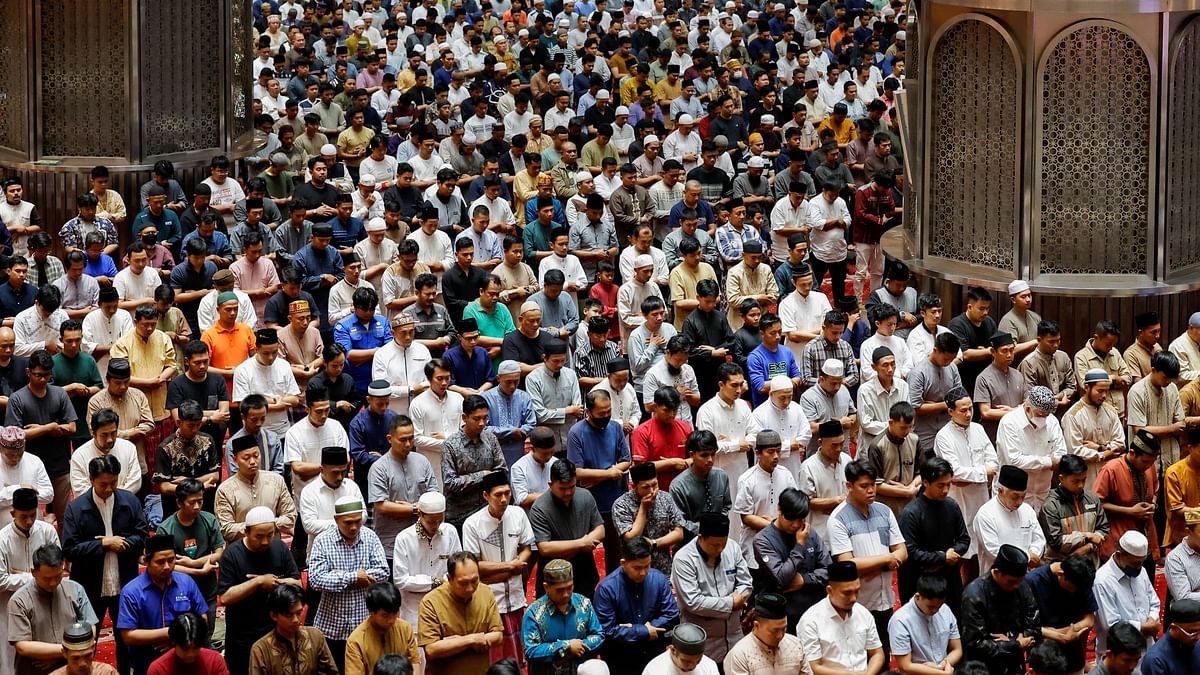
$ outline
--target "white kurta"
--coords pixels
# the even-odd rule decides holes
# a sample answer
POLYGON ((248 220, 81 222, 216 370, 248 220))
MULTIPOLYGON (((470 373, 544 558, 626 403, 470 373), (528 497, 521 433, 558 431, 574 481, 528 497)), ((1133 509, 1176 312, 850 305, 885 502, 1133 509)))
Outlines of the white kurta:
POLYGON ((462 409, 464 398, 456 392, 447 390, 443 398, 438 398, 430 388, 414 398, 408 411, 413 422, 415 434, 415 446, 418 452, 429 461, 439 482, 442 482, 442 461, 445 439, 462 428, 462 409), (433 438, 434 433, 441 434, 442 438, 433 438))
MULTIPOLYGON (((811 498, 827 499, 847 495, 847 489, 845 477, 845 468, 852 461, 849 454, 845 452, 840 453, 838 460, 835 464, 828 463, 819 451, 803 462, 799 479, 799 489, 811 498)), ((827 541, 827 525, 830 514, 813 510, 810 516, 811 527, 822 539, 827 541)))
POLYGON ((359 487, 354 480, 344 479, 337 489, 331 488, 318 478, 309 483, 301 493, 298 502, 300 521, 309 536, 307 550, 310 554, 317 534, 335 526, 334 513, 335 502, 342 497, 349 496, 365 501, 359 487))
MULTIPOLYGON (((263 366, 254 356, 239 365, 234 369, 232 401, 240 401, 252 393, 258 393, 277 399, 286 396, 297 396, 301 393, 289 363, 285 359, 277 357, 270 367, 263 366)), ((287 410, 268 411, 265 427, 281 436, 286 435, 290 427, 287 410)))
POLYGON ((909 394, 908 384, 903 380, 894 377, 891 389, 884 390, 878 378, 873 375, 869 381, 865 381, 859 388, 856 403, 859 424, 858 447, 866 447, 888 428, 891 406, 902 401, 907 402, 909 394))
MULTIPOLYGON (((695 429, 711 431, 717 438, 718 448, 714 463, 715 467, 722 470, 727 474, 730 487, 736 491, 741 477, 750 467, 751 458, 741 448, 742 440, 748 441, 752 446, 761 427, 754 417, 748 404, 743 399, 736 399, 732 406, 726 404, 719 395, 701 405, 696 415, 695 429)), ((740 518, 731 518, 729 538, 738 540, 742 527, 740 518)))
MULTIPOLYGON (((535 540, 530 521, 523 507, 509 504, 500 520, 492 516, 486 506, 468 517, 463 526, 463 549, 477 554, 482 562, 510 562, 516 560, 521 548, 533 545, 535 540)), ((527 606, 523 575, 518 574, 503 581, 489 584, 495 597, 499 611, 502 615, 527 606)))
POLYGON ((402 348, 393 340, 377 350, 372 360, 371 379, 376 380, 380 379, 388 381, 391 386, 389 409, 397 414, 408 414, 412 400, 411 387, 418 384, 429 384, 424 371, 425 366, 433 357, 426 346, 415 341, 407 348, 402 348))
MULTIPOLYGON (((753 515, 773 519, 777 513, 779 497, 785 489, 798 487, 794 477, 783 467, 778 465, 770 475, 757 464, 740 476, 736 488, 736 495, 733 500, 731 513, 738 515, 753 515)), ((757 569, 757 564, 753 552, 753 539, 758 531, 743 525, 739 534, 739 540, 743 556, 746 560, 749 569, 757 569)))
MULTIPOLYGON (((343 427, 336 421, 329 419, 320 427, 315 427, 307 416, 287 429, 284 445, 284 463, 288 465, 297 462, 320 464, 323 447, 349 448, 348 437, 343 427)), ((294 474, 292 479, 293 495, 298 502, 306 486, 319 478, 319 474, 311 479, 305 480, 294 474)))
MULTIPOLYGON (((823 323, 825 314, 833 309, 824 293, 811 291, 806 298, 797 292, 790 293, 778 304, 779 316, 784 334, 794 331, 819 331, 823 323)), ((809 341, 784 340, 793 353, 797 364, 803 364, 803 352, 809 341)))
MULTIPOLYGON (((972 525, 976 512, 990 499, 989 484, 987 474, 989 470, 998 471, 999 463, 995 449, 982 426, 977 423, 970 423, 968 427, 963 428, 951 421, 940 430, 935 439, 934 450, 936 455, 949 463, 953 471, 953 482, 949 494, 959 504, 968 532, 972 532, 972 525)), ((976 556, 978 540, 973 535, 966 557, 976 556)))
POLYGON ((1000 503, 999 498, 993 498, 983 505, 976 514, 971 533, 973 541, 978 541, 979 569, 981 576, 988 574, 1003 544, 1011 544, 1031 554, 1043 555, 1046 541, 1035 511, 1026 500, 1017 510, 1010 510, 1000 503))
MULTIPOLYGON (((82 346, 83 350, 93 355, 97 345, 108 345, 109 347, 120 338, 134 330, 134 320, 127 310, 118 308, 111 318, 106 316, 102 310, 98 308, 86 314, 82 322, 83 336, 82 346)), ((105 373, 110 356, 106 352, 97 362, 97 367, 101 373, 105 373)))
POLYGON ((886 336, 876 333, 864 341, 860 348, 860 377, 862 382, 866 382, 876 377, 873 365, 873 355, 875 350, 882 346, 888 347, 893 353, 896 362, 895 377, 901 380, 905 380, 913 363, 910 357, 906 341, 895 335, 886 336))
POLYGON ((786 409, 780 409, 769 398, 753 410, 752 418, 760 429, 768 429, 778 432, 783 443, 780 465, 785 467, 798 481, 808 445, 811 441, 811 425, 800 404, 793 400, 786 409))
POLYGON ((1052 465, 1054 460, 1066 454, 1066 447, 1060 423, 1053 415, 1045 418, 1041 428, 1033 426, 1023 406, 1006 413, 997 427, 996 452, 1001 465, 1012 465, 1025 470, 1028 474, 1029 480, 1026 499, 1035 511, 1039 510, 1047 497, 1054 472, 1052 465))
MULTIPOLYGON (((141 472, 137 456, 137 448, 131 441, 118 438, 108 453, 117 458, 122 468, 117 487, 135 493, 139 492, 141 485, 141 472)), ((75 498, 79 498, 91 488, 88 464, 91 460, 101 455, 93 439, 74 450, 71 456, 70 476, 72 488, 75 498)))
POLYGON ((1088 463, 1087 489, 1092 489, 1100 468, 1103 464, 1100 457, 1104 450, 1121 450, 1125 448, 1125 430, 1115 410, 1109 405, 1092 406, 1082 399, 1073 404, 1062 419, 1062 428, 1068 454, 1078 455, 1088 463), (1090 441, 1100 446, 1099 450, 1089 448, 1084 445, 1084 441, 1090 441))
MULTIPOLYGON (((32 572, 32 553, 43 545, 60 543, 56 530, 53 526, 42 521, 35 521, 27 537, 9 523, 0 530, 0 608, 7 612, 9 601, 16 590, 33 581, 32 572)), ((15 649, 8 639, 8 620, 2 620, 0 624, 0 675, 12 675, 14 670, 15 649)))
POLYGON ((400 618, 416 626, 420 604, 425 595, 432 589, 434 578, 445 578, 447 574, 446 561, 449 555, 462 550, 459 534, 450 523, 443 523, 431 540, 418 532, 419 522, 397 534, 393 551, 393 581, 401 593, 400 618))
MULTIPOLYGON (((637 401, 635 388, 631 382, 627 382, 625 387, 618 393, 614 390, 609 379, 607 377, 593 387, 591 391, 604 391, 609 394, 612 402, 612 420, 623 426, 626 421, 630 422, 635 428, 641 421, 641 408, 637 401)), ((628 440, 629 434, 626 434, 628 440)))
POLYGON ((32 486, 37 493, 39 504, 48 504, 53 500, 54 492, 53 487, 41 459, 26 451, 15 466, 8 466, 6 462, 0 462, 0 492, 0 528, 12 522, 11 508, 14 492, 24 486, 32 486))

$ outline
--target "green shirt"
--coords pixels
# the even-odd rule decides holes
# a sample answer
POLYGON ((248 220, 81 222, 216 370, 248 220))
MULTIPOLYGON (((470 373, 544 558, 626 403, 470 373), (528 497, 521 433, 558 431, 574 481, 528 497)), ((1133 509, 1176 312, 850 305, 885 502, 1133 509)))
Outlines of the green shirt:
MULTIPOLYGON (((81 352, 74 358, 69 358, 60 352, 53 356, 52 384, 62 387, 72 383, 81 383, 89 387, 104 387, 96 361, 89 353, 81 352)), ((87 406, 91 396, 83 395, 70 398, 76 413, 76 430, 72 438, 77 445, 90 439, 90 422, 87 415, 87 406)))
MULTIPOLYGON (((202 510, 195 521, 189 526, 184 526, 178 519, 178 514, 173 514, 159 525, 157 531, 157 536, 171 536, 174 541, 174 548, 177 554, 193 559, 201 558, 224 546, 224 539, 220 532, 216 517, 211 513, 202 510)), ((217 574, 215 570, 206 576, 191 576, 211 608, 216 608, 217 574)))
POLYGON ((463 318, 475 318, 480 334, 486 337, 503 339, 509 333, 516 329, 510 311, 503 303, 497 302, 491 314, 486 313, 482 308, 477 298, 470 302, 464 310, 463 318))

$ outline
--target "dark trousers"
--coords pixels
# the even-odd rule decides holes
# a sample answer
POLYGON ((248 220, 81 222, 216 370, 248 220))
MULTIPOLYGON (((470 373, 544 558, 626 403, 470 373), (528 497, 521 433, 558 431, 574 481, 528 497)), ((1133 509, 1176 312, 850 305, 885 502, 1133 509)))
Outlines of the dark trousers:
POLYGON ((89 598, 97 618, 97 627, 103 624, 106 611, 112 622, 118 673, 129 673, 131 666, 128 653, 120 632, 116 628, 118 619, 120 596, 104 597, 97 597, 89 598))
POLYGON ((827 271, 831 278, 832 290, 835 300, 840 299, 845 296, 845 284, 847 275, 848 259, 833 263, 822 262, 813 255, 810 259, 813 275, 814 289, 819 290, 827 271))
POLYGON ((302 570, 306 567, 306 552, 308 540, 308 536, 303 526, 302 519, 298 511, 292 539, 291 547, 291 551, 298 568, 302 570))
POLYGON ((225 661, 229 671, 230 675, 248 675, 249 671, 250 650, 253 644, 243 645, 235 645, 227 641, 225 648, 225 661))
POLYGON ((603 545, 605 561, 605 574, 610 574, 619 566, 622 555, 622 538, 613 521, 611 512, 602 515, 605 531, 603 545))
POLYGON ((874 618, 877 629, 883 648, 885 669, 890 662, 890 645, 888 631, 888 626, 890 619, 893 615, 893 610, 890 609, 882 611, 870 611, 874 618))
POLYGON ((339 673, 345 673, 345 659, 347 640, 341 640, 325 639, 329 647, 334 661, 337 666, 339 673))

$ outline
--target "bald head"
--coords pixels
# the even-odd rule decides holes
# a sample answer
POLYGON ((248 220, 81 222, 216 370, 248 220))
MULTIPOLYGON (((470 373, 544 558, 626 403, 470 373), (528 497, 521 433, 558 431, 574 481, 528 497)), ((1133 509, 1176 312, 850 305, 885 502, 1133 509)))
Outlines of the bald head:
POLYGON ((0 326, 0 365, 6 365, 10 362, 15 350, 15 341, 16 339, 14 330, 10 327, 4 326, 0 326))

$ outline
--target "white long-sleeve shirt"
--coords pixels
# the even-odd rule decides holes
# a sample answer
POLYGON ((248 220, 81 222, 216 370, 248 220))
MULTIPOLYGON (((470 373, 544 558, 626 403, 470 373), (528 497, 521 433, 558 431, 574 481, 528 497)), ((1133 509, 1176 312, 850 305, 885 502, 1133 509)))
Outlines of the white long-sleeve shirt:
MULTIPOLYGON (((121 337, 134 330, 134 322, 128 310, 118 308, 111 318, 106 316, 102 309, 97 308, 86 315, 82 322, 83 336, 82 349, 90 354, 94 354, 95 348, 99 345, 112 345, 121 337)), ((96 361, 101 373, 106 372, 106 367, 110 357, 107 353, 96 361)))
POLYGON ((676 129, 668 135, 663 143, 663 150, 662 155, 664 160, 675 159, 683 164, 685 174, 701 165, 700 156, 702 142, 699 133, 694 132, 685 137, 676 129), (694 159, 689 162, 683 161, 683 155, 694 154, 694 159))
MULTIPOLYGON (((121 473, 117 487, 135 493, 139 492, 141 485, 141 471, 137 457, 137 448, 131 441, 118 438, 108 453, 117 458, 121 466, 121 473)), ((94 438, 73 451, 70 462, 70 475, 72 490, 77 499, 91 488, 88 465, 91 460, 102 455, 96 448, 94 438)), ((52 497, 52 490, 48 494, 52 497)))
POLYGON ((412 400, 411 389, 413 385, 429 383, 423 370, 432 357, 427 347, 415 341, 407 348, 402 348, 393 340, 376 351, 372 361, 371 380, 387 380, 391 386, 391 396, 388 408, 397 414, 408 414, 412 400))
POLYGON ((805 414, 801 405, 794 400, 784 409, 780 408, 769 398, 754 409, 751 420, 758 430, 772 430, 779 434, 783 444, 780 461, 780 465, 786 467, 792 475, 798 478, 812 435, 810 421, 805 414))
POLYGON ((790 249, 787 244, 787 237, 777 232, 784 228, 798 228, 808 223, 808 204, 802 199, 798 206, 793 206, 789 198, 778 200, 770 212, 771 246, 771 255, 774 261, 782 261, 787 259, 790 249))
POLYGON ((6 462, 0 461, 0 482, 3 486, 0 490, 0 528, 12 521, 11 509, 14 492, 24 485, 31 485, 37 493, 38 504, 48 504, 53 500, 54 490, 43 463, 40 458, 26 451, 15 466, 8 466, 6 462))
POLYGON ((1021 406, 1005 414, 998 424, 996 435, 996 451, 1001 465, 1013 465, 1026 471, 1028 475, 1027 501, 1035 510, 1039 510, 1047 497, 1054 471, 1053 466, 1054 461, 1066 454, 1066 447, 1060 423, 1055 416, 1045 417, 1042 427, 1034 427, 1025 411, 1025 407, 1021 406))
MULTIPOLYGON (((736 495, 733 499, 731 516, 751 515, 763 517, 769 520, 776 516, 780 493, 789 488, 798 488, 796 480, 791 472, 780 464, 769 474, 758 464, 741 475, 736 486, 736 495)), ((758 565, 753 553, 753 540, 758 531, 743 525, 739 539, 743 555, 750 569, 757 569, 758 565)))
MULTIPOLYGON (((1150 619, 1158 620, 1161 602, 1152 582, 1143 569, 1137 577, 1129 577, 1117 566, 1115 558, 1111 558, 1096 570, 1093 593, 1098 608, 1095 625, 1097 653, 1105 653, 1108 628, 1118 622, 1130 622, 1137 626, 1150 619)), ((1147 637, 1147 646, 1153 643, 1153 638, 1147 637)))
MULTIPOLYGON (((547 271, 551 269, 558 269, 562 271, 565 277, 565 286, 574 283, 580 290, 588 286, 587 276, 577 256, 569 253, 564 257, 560 257, 556 254, 552 254, 542 259, 539 265, 538 282, 539 286, 544 287, 544 278, 547 271)), ((571 292, 573 298, 578 292, 571 292)))
MULTIPOLYGON (((323 447, 349 448, 348 436, 342 426, 335 421, 328 420, 320 427, 313 426, 310 418, 306 417, 293 425, 286 431, 284 447, 284 463, 288 465, 298 462, 320 464, 323 447)), ((305 488, 314 481, 319 479, 319 475, 311 479, 303 479, 297 475, 293 475, 293 493, 298 503, 305 488)))
POLYGON ((641 303, 649 297, 657 297, 662 298, 661 288, 652 280, 643 284, 637 282, 635 278, 631 278, 620 286, 617 297, 617 307, 622 343, 627 342, 630 333, 645 322, 645 318, 641 313, 641 303))
POLYGON ((747 402, 737 398, 732 405, 727 404, 719 395, 701 404, 695 416, 695 428, 712 432, 717 438, 718 447, 714 465, 728 474, 729 484, 736 487, 740 477, 748 468, 746 454, 741 447, 743 440, 749 442, 753 446, 758 432, 762 427, 747 402))
POLYGON ((1179 361, 1180 367, 1179 379, 1185 383, 1200 377, 1200 346, 1185 332, 1170 343, 1168 349, 1171 353, 1175 354, 1179 361))
MULTIPOLYGON (((665 254, 659 247, 651 246, 648 253, 652 257, 654 264, 654 269, 652 281, 657 283, 660 279, 664 284, 668 281, 670 272, 665 254)), ((634 246, 627 246, 620 253, 618 261, 621 278, 628 280, 634 278, 634 260, 640 253, 634 246)))
POLYGON ((905 381, 912 366, 912 361, 905 341, 896 335, 886 336, 876 333, 863 342, 860 351, 860 381, 865 383, 875 378, 876 374, 873 365, 873 352, 880 347, 888 347, 893 353, 896 362, 895 377, 905 381))
POLYGON ((317 535, 335 525, 334 514, 335 503, 339 498, 347 496, 363 499, 360 488, 355 481, 344 479, 339 487, 335 489, 328 486, 323 480, 316 479, 306 485, 300 495, 298 508, 302 524, 309 536, 308 543, 309 552, 317 535))
MULTIPOLYGON (((964 429, 951 420, 935 436, 934 453, 952 466, 953 483, 949 494, 959 504, 969 533, 976 513, 989 500, 988 471, 998 471, 999 463, 995 449, 982 426, 977 423, 971 423, 964 429)), ((973 538, 966 557, 975 557, 978 541, 973 538)))
MULTIPOLYGON (((201 299, 197 311, 198 324, 202 332, 212 327, 217 321, 218 310, 216 301, 220 293, 214 289, 201 299)), ((252 300, 244 291, 235 289, 231 291, 238 297, 238 312, 236 321, 249 326, 253 329, 257 326, 259 319, 252 300)))
POLYGON ((846 259, 848 246, 845 236, 845 228, 850 227, 851 217, 846 204, 842 198, 837 197, 831 202, 822 194, 808 201, 808 222, 812 229, 809 235, 811 255, 822 262, 833 263, 846 259), (826 223, 832 220, 840 221, 841 225, 824 230, 826 223))
MULTIPOLYGON (((532 546, 535 540, 530 522, 524 508, 509 504, 500 519, 493 517, 486 506, 469 516, 463 525, 463 548, 478 555, 481 561, 494 562, 510 562, 516 560, 522 548, 532 546)), ((499 612, 505 614, 526 607, 526 595, 522 575, 518 573, 506 580, 489 584, 496 600, 499 612)))
POLYGON ((418 452, 429 461, 439 482, 442 483, 442 457, 446 437, 461 429, 464 396, 448 389, 443 398, 438 398, 430 388, 411 400, 409 415, 413 422, 415 434, 415 446, 418 452), (442 434, 442 438, 433 438, 434 433, 442 434))
POLYGON ((59 339, 61 323, 69 318, 65 311, 60 308, 51 313, 48 318, 43 320, 39 306, 35 305, 19 312, 14 319, 13 329, 16 337, 14 353, 19 356, 29 356, 40 349, 44 349, 47 341, 52 340, 57 343, 59 339))
MULTIPOLYGON (((789 293, 779 304, 778 308, 783 334, 796 331, 820 331, 825 315, 833 309, 826 295, 818 290, 809 292, 806 298, 798 292, 789 293)), ((786 339, 785 343, 792 352, 798 365, 803 364, 803 352, 810 340, 796 340, 786 339)))
MULTIPOLYGON (((263 366, 256 357, 251 357, 234 369, 232 401, 241 401, 254 392, 276 399, 286 396, 297 396, 301 393, 290 364, 285 359, 277 357, 270 367, 263 366)), ((288 411, 284 410, 268 411, 265 427, 281 436, 286 435, 289 431, 288 411)))
POLYGON ((1043 555, 1046 542, 1045 537, 1037 518, 1037 513, 1027 501, 1014 510, 1009 510, 995 496, 982 506, 975 515, 971 533, 973 542, 978 542, 978 550, 980 575, 987 575, 993 566, 1001 545, 1011 544, 1030 554, 1043 555))
POLYGON ((428 538, 418 534, 417 529, 421 527, 419 522, 397 534, 393 550, 393 581, 402 594, 400 617, 415 626, 421 601, 433 587, 433 579, 447 576, 446 560, 449 556, 462 550, 460 538, 453 525, 442 522, 433 538, 428 538))
MULTIPOLYGON (((356 189, 351 193, 352 201, 352 209, 351 216, 365 222, 376 217, 383 217, 384 211, 384 198, 377 192, 373 192, 374 201, 370 203, 367 197, 363 195, 361 189, 356 189)), ((395 176, 374 176, 378 182, 391 181, 395 176)))

